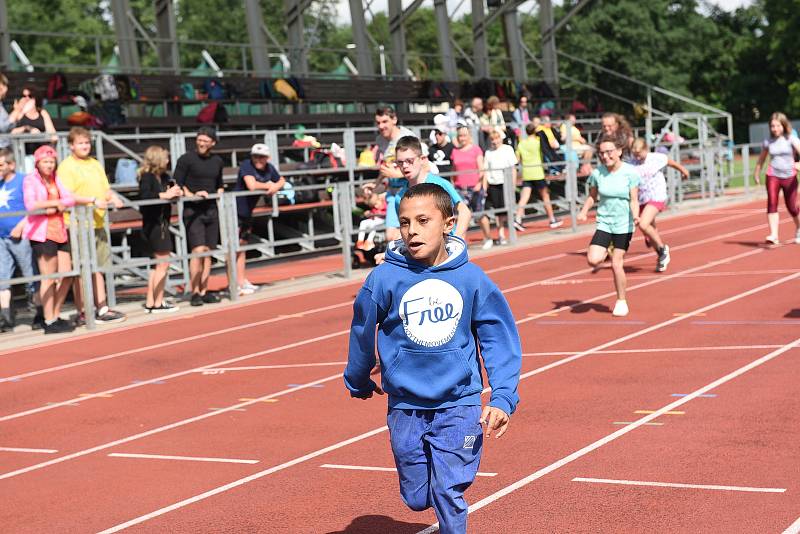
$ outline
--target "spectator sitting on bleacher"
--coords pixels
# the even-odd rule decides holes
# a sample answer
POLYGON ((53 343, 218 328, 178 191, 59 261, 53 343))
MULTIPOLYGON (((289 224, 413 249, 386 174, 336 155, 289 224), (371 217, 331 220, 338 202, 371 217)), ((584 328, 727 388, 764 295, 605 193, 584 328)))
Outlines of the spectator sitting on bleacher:
POLYGON ((455 99, 451 108, 447 111, 448 125, 449 131, 454 137, 455 132, 463 118, 464 105, 462 99, 455 99))
MULTIPOLYGON (((77 203, 94 204, 93 221, 93 234, 95 245, 97 265, 100 269, 111 267, 111 248, 105 222, 105 209, 110 205, 121 209, 123 202, 111 188, 103 166, 91 154, 92 145, 90 132, 82 127, 73 127, 68 133, 68 143, 72 154, 58 166, 58 177, 67 189, 71 191, 77 203)), ((121 312, 109 309, 107 302, 106 289, 103 272, 93 272, 93 284, 96 309, 96 319, 103 323, 123 322, 127 317, 121 312)), ((78 315, 76 321, 77 325, 85 324, 84 310, 79 276, 73 281, 73 292, 78 315)), ((65 222, 69 224, 69 216, 65 213, 65 222)))
POLYGON ((471 101, 471 106, 463 111, 463 124, 469 127, 476 127, 481 125, 482 119, 485 115, 483 101, 480 97, 474 97, 471 101))
POLYGON ((359 231, 354 251, 354 254, 360 266, 368 264, 366 255, 363 253, 372 251, 376 248, 375 240, 377 233, 377 228, 381 226, 385 223, 386 211, 386 196, 385 192, 380 194, 373 191, 363 199, 364 204, 368 207, 363 214, 363 218, 359 223, 359 231))
POLYGON ((500 101, 497 96, 490 96, 486 102, 486 112, 480 117, 481 133, 482 131, 480 146, 486 150, 491 146, 490 137, 491 132, 496 131, 500 134, 502 140, 506 139, 506 124, 501 110, 499 109, 500 101))
MULTIPOLYGON (((210 153, 217 141, 216 131, 210 127, 202 127, 197 130, 196 141, 196 152, 187 152, 178 159, 173 176, 176 181, 183 189, 185 196, 202 199, 185 203, 183 217, 189 249, 192 254, 207 252, 219 244, 219 218, 216 200, 207 200, 210 194, 223 194, 224 186, 222 175, 224 163, 221 157, 210 153)), ((208 291, 208 284, 211 268, 211 256, 190 258, 191 306, 201 306, 205 303, 219 303, 221 298, 215 293, 208 291)))
MULTIPOLYGON (((149 275, 145 306, 146 313, 167 313, 177 311, 178 307, 164 301, 164 291, 170 255, 173 249, 170 227, 172 208, 171 202, 141 206, 140 211, 142 218, 142 237, 147 242, 153 258, 157 261, 149 275)), ((160 146, 150 146, 145 151, 142 164, 138 171, 139 179, 139 199, 144 200, 158 199, 172 201, 184 193, 167 172, 170 163, 168 151, 160 146)))
MULTIPOLYGON (((11 114, 6 110, 2 102, 8 91, 8 78, 4 75, 0 73, 0 135, 10 133, 16 122, 22 115, 22 108, 24 103, 20 100, 15 102, 11 114)), ((10 139, 4 136, 0 138, 0 148, 5 148, 10 146, 10 139)))
POLYGON ((562 171, 560 166, 552 163, 559 162, 563 159, 559 153, 560 144, 552 127, 549 112, 540 114, 540 124, 536 126, 535 133, 539 136, 542 155, 542 159, 545 164, 545 172, 548 178, 560 177, 562 171))
POLYGON ((20 116, 16 120, 15 126, 11 130, 10 134, 34 134, 47 133, 52 134, 47 142, 34 142, 25 144, 25 151, 27 155, 32 155, 38 147, 48 143, 57 143, 56 129, 48 112, 42 106, 41 100, 32 88, 28 87, 24 87, 21 94, 21 98, 14 104, 15 111, 19 105, 20 116))
MULTIPOLYGON (((282 189, 286 182, 285 178, 281 176, 277 170, 270 162, 270 150, 266 144, 259 143, 252 146, 250 153, 250 159, 243 161, 240 166, 234 191, 257 191, 267 196, 273 196, 282 189)), ((247 245, 253 229, 253 219, 252 214, 261 195, 248 195, 236 197, 240 245, 247 245)), ((237 251, 236 264, 239 295, 248 295, 253 293, 259 288, 247 280, 245 271, 246 251, 237 251)))
POLYGON ((519 97, 518 107, 512 112, 514 132, 519 140, 523 137, 523 132, 526 132, 526 125, 531 122, 528 107, 528 98, 525 94, 519 97))
MULTIPOLYGON (((428 153, 428 160, 434 164, 440 173, 450 173, 452 170, 452 164, 451 157, 454 146, 450 139, 448 127, 447 117, 441 114, 434 116, 434 123, 435 127, 432 133, 432 144, 429 148, 428 153)), ((452 177, 448 175, 445 178, 452 181, 452 177)))
MULTIPOLYGON (((17 172, 13 153, 7 148, 1 148, 0 153, 0 333, 14 328, 14 317, 11 300, 11 288, 6 282, 13 277, 16 267, 24 278, 33 276, 33 265, 32 252, 29 240, 21 238, 25 220, 24 214, 12 216, 2 216, 8 213, 25 211, 23 188, 24 174, 17 172)), ((37 301, 34 283, 30 282, 26 285, 29 297, 37 301)), ((38 326, 44 321, 40 304, 38 305, 36 322, 38 326)))
POLYGON ((625 146, 623 150, 622 158, 623 162, 630 163, 634 161, 631 151, 631 148, 634 141, 634 137, 632 129, 626 118, 621 114, 610 112, 605 112, 601 118, 601 125, 603 134, 611 136, 619 135, 625 139, 625 146))

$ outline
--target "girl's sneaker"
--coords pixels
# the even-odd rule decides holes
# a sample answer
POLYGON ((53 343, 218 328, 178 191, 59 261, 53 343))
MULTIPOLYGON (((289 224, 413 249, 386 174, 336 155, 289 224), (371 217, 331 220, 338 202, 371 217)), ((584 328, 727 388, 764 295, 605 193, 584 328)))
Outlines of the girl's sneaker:
POLYGON ((156 306, 149 308, 149 313, 157 314, 164 313, 170 313, 179 311, 179 306, 169 304, 164 301, 160 306, 156 306))
POLYGON ((244 281, 241 287, 245 289, 248 289, 253 291, 257 291, 259 288, 259 286, 253 284, 248 280, 244 280, 244 281))
POLYGON ((563 225, 563 221, 554 219, 550 221, 549 226, 551 229, 555 229, 560 227, 563 225))
POLYGON ((494 243, 492 239, 486 239, 483 244, 481 248, 484 250, 488 250, 492 248, 494 245, 494 243))
POLYGON ((240 286, 238 292, 239 296, 245 296, 253 294, 255 290, 244 286, 240 286))
POLYGON ((798 229, 796 233, 795 239, 795 243, 798 244, 800 244, 800 229, 798 229))
POLYGON ((779 239, 778 236, 771 235, 767 235, 765 239, 766 242, 775 245, 781 244, 779 239))
POLYGON ((626 300, 617 300, 615 306, 613 310, 612 315, 618 317, 622 317, 628 315, 629 309, 626 300))

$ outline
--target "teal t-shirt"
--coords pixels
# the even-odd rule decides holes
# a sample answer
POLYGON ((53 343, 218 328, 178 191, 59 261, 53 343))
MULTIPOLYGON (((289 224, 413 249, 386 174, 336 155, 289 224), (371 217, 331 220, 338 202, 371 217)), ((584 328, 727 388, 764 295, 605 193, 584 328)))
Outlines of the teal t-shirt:
POLYGON ((634 187, 638 187, 640 179, 638 174, 634 167, 627 163, 622 163, 621 167, 616 172, 611 172, 604 166, 600 166, 594 170, 587 181, 587 185, 598 188, 597 229, 614 234, 621 234, 632 233, 634 229, 633 215, 630 209, 630 190, 634 187))

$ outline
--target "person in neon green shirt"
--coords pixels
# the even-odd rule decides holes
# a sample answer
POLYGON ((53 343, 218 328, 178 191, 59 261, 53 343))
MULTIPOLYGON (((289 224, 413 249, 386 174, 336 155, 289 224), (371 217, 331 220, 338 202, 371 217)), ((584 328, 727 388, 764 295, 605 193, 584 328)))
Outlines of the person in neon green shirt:
MULTIPOLYGON (((63 185, 73 193, 78 203, 94 203, 93 224, 97 263, 101 269, 111 267, 111 249, 105 226, 105 210, 108 206, 123 207, 123 202, 111 189, 104 169, 96 159, 91 156, 91 133, 82 127, 73 127, 68 134, 68 141, 71 153, 58 167, 57 173, 63 185)), ((94 272, 93 283, 95 302, 97 309, 96 320, 105 323, 123 322, 127 317, 122 313, 108 308, 103 272, 94 272)), ((75 302, 78 313, 78 323, 85 321, 83 314, 83 304, 80 286, 80 280, 76 277, 73 288, 75 302)), ((67 214, 65 214, 65 223, 69 222, 67 214)))
POLYGON ((535 135, 537 125, 533 122, 526 124, 527 137, 519 143, 516 152, 518 158, 522 166, 522 179, 523 185, 514 221, 515 228, 519 231, 526 229, 521 219, 534 189, 538 192, 542 200, 549 223, 550 228, 557 228, 564 223, 555 219, 549 193, 549 185, 545 177, 542 159, 541 140, 540 136, 535 135))

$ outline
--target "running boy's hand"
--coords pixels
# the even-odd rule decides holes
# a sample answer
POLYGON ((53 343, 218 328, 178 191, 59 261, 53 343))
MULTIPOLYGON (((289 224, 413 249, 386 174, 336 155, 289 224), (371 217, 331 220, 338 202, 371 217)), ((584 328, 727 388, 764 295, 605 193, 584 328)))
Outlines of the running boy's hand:
POLYGON ((495 438, 501 437, 506 431, 508 427, 510 418, 509 415, 502 410, 496 407, 486 406, 483 410, 480 421, 480 423, 486 425, 486 437, 491 436, 492 431, 498 431, 495 436, 495 438))

